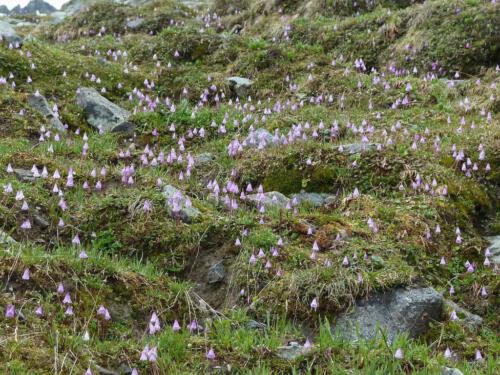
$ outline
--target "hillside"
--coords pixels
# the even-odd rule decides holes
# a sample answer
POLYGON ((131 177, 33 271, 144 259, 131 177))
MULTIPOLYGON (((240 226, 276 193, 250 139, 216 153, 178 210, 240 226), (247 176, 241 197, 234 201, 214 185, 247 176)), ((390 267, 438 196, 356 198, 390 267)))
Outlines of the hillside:
POLYGON ((167 0, 118 2, 74 0, 62 7, 62 16, 12 16, 0 20, 0 371, 9 374, 452 374, 497 374, 499 366, 500 162, 500 5, 490 0, 307 1, 217 0, 212 2, 167 0))

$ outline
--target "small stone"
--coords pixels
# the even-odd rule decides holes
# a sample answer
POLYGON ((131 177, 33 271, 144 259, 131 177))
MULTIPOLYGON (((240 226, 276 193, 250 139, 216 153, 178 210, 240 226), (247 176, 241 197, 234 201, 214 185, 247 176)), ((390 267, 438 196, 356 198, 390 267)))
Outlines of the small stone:
POLYGON ((33 216, 34 223, 40 227, 40 228, 45 229, 49 227, 49 222, 45 217, 38 213, 34 213, 33 216))
POLYGON ((279 347, 275 350, 277 350, 277 356, 285 360, 292 361, 296 360, 297 358, 305 356, 312 352, 312 348, 306 348, 298 343, 296 342, 291 342, 286 346, 279 347))
POLYGON ((222 261, 220 261, 209 268, 207 275, 208 283, 211 284, 218 283, 223 281, 225 277, 225 269, 223 265, 222 261))
POLYGON ((126 24, 127 27, 132 30, 135 30, 139 28, 143 25, 144 21, 144 19, 139 17, 136 18, 132 20, 129 20, 126 24))
POLYGON ((240 77, 228 77, 227 80, 229 84, 231 91, 239 97, 244 98, 249 95, 251 87, 254 83, 252 81, 246 78, 240 77))
POLYGON ((259 322, 258 322, 254 320, 251 320, 246 323, 246 328, 249 329, 264 329, 267 327, 266 324, 259 322))
POLYGON ((167 209, 172 217, 177 218, 187 223, 190 223, 198 218, 201 214, 199 210, 193 206, 186 206, 187 199, 185 195, 180 190, 175 187, 171 185, 166 185, 163 189, 163 194, 167 200, 167 209), (173 209, 173 205, 179 205, 177 213, 173 209))
POLYGON ((459 369, 455 368, 446 367, 442 367, 441 374, 442 375, 463 375, 463 374, 459 369))

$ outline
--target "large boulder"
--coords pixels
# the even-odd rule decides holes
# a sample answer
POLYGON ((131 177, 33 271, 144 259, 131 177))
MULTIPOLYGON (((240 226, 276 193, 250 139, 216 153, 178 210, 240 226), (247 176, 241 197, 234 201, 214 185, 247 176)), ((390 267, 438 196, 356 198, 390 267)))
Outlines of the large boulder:
POLYGON ((270 207, 285 208, 288 203, 289 203, 290 199, 281 193, 276 191, 264 193, 251 194, 247 196, 247 200, 252 203, 256 206, 264 205, 266 207, 270 207))
POLYGON ((191 201, 178 189, 171 185, 166 185, 163 189, 163 194, 167 200, 167 209, 172 217, 177 218, 187 223, 190 223, 195 220, 200 216, 200 211, 196 208, 191 205, 191 201))
POLYGON ((244 98, 250 94, 250 90, 253 83, 252 81, 246 78, 240 77, 228 77, 227 81, 232 92, 241 98, 244 98))
POLYGON ((12 25, 7 22, 3 21, 0 20, 0 41, 2 40, 7 42, 8 43, 22 43, 23 39, 18 35, 12 25))
POLYGON ((427 331, 430 320, 441 320, 443 313, 443 296, 432 288, 415 288, 409 289, 399 288, 389 292, 377 294, 366 300, 361 300, 357 302, 352 313, 342 315, 337 321, 333 328, 338 333, 349 340, 368 339, 381 336, 381 329, 388 341, 392 342, 396 335, 405 333, 414 339, 427 331))
POLYGON ((54 113, 50 107, 45 97, 39 94, 32 94, 28 99, 28 104, 34 109, 39 112, 49 120, 51 126, 56 130, 62 132, 66 132, 66 129, 62 123, 59 119, 54 113))
POLYGON ((95 128, 107 132, 128 132, 133 130, 134 126, 127 120, 131 116, 130 112, 113 103, 101 95, 94 88, 80 88, 77 97, 76 104, 83 108, 88 123, 95 128))

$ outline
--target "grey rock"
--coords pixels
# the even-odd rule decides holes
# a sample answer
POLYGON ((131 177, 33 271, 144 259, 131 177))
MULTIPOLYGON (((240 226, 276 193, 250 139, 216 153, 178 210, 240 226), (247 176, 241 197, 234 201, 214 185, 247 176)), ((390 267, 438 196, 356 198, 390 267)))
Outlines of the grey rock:
POLYGON ((222 261, 221 261, 217 263, 213 265, 212 265, 208 271, 207 276, 208 283, 211 284, 218 283, 223 281, 225 277, 225 269, 222 261))
POLYGON ((500 264, 500 235, 495 236, 487 237, 490 243, 489 249, 492 254, 492 259, 491 257, 492 262, 496 264, 500 264))
POLYGON ((0 245, 8 245, 15 244, 16 242, 15 240, 6 233, 1 230, 0 231, 0 245))
POLYGON ((298 343, 296 342, 290 342, 287 346, 277 347, 276 352, 277 356, 281 358, 289 361, 293 361, 300 357, 308 355, 312 350, 312 348, 306 348, 298 343))
POLYGON ((249 329, 266 329, 266 324, 259 322, 258 322, 254 320, 251 320, 246 323, 246 328, 249 329))
POLYGON ((300 205, 302 203, 308 204, 314 207, 318 207, 326 205, 330 200, 335 199, 335 196, 328 194, 323 193, 305 192, 300 193, 291 195, 291 199, 297 198, 296 199, 300 205))
POLYGON ((257 206, 263 205, 266 207, 272 207, 285 208, 288 203, 290 199, 286 197, 286 196, 279 192, 274 191, 260 194, 259 193, 255 194, 251 194, 247 196, 247 200, 257 206))
POLYGON ((132 131, 134 127, 132 123, 128 122, 128 118, 132 115, 130 112, 113 103, 101 95, 94 88, 80 88, 76 101, 77 105, 83 108, 88 123, 95 128, 113 132, 127 132, 132 131))
POLYGON ((361 144, 363 143, 354 143, 352 144, 346 144, 337 146, 333 146, 334 148, 340 152, 341 152, 352 155, 376 149, 377 145, 373 143, 361 144))
POLYGON ((190 205, 186 205, 187 199, 185 195, 178 189, 171 185, 166 185, 163 189, 163 194, 167 200, 167 209, 172 217, 177 218, 187 223, 190 223, 195 220, 201 215, 200 211, 196 208, 190 205))
POLYGON ((66 129, 60 120, 55 115, 48 103, 45 97, 41 95, 36 95, 32 94, 28 99, 28 104, 34 109, 39 112, 45 117, 49 120, 51 126, 58 131, 62 132, 66 132, 66 129))
POLYGON ((247 97, 250 93, 251 87, 254 83, 252 81, 246 78, 240 77, 228 77, 227 81, 232 92, 238 96, 238 97, 243 98, 247 97))
POLYGON ((14 169, 14 173, 19 180, 25 182, 32 182, 36 179, 35 178, 33 174, 30 170, 20 169, 14 169))
POLYGON ((211 153, 207 153, 209 152, 205 153, 202 153, 196 156, 195 159, 195 164, 198 165, 203 165, 208 164, 214 160, 215 158, 215 156, 211 153))
POLYGON ((388 292, 376 294, 367 300, 361 300, 357 302, 352 313, 342 315, 335 323, 334 330, 346 338, 352 340, 360 338, 369 339, 380 336, 380 329, 384 330, 387 341, 392 342, 396 335, 406 333, 413 338, 425 333, 428 328, 428 322, 432 320, 441 320, 443 311, 443 296, 432 288, 419 288, 407 289, 399 288, 388 292))
POLYGON ((34 213, 33 216, 34 223, 40 227, 40 228, 45 229, 49 227, 49 222, 45 217, 38 213, 34 213))
POLYGON ((250 132, 244 141, 244 146, 252 148, 264 148, 273 144, 273 136, 270 132, 262 128, 257 129, 257 130, 250 132))
POLYGON ((0 41, 2 40, 7 42, 8 43, 22 43, 22 39, 16 32, 12 25, 7 22, 3 21, 0 20, 0 41))
POLYGON ((127 21, 126 25, 128 29, 135 30, 139 28, 143 25, 145 19, 138 17, 137 18, 127 21))
POLYGON ((470 329, 475 329, 482 325, 483 319, 479 316, 468 311, 460 306, 454 302, 450 300, 445 300, 444 302, 446 309, 450 311, 455 310, 459 318, 463 319, 463 323, 470 329))
POLYGON ((459 369, 455 368, 451 368, 444 366, 441 370, 441 375, 464 375, 459 369))
POLYGON ((0 14, 7 15, 10 13, 8 7, 4 5, 0 5, 0 14))

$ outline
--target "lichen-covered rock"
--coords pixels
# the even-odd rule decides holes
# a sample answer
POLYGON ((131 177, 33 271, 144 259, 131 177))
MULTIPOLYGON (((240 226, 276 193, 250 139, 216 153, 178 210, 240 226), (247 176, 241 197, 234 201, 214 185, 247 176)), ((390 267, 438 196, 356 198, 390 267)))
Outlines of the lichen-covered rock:
POLYGON ((94 88, 80 88, 77 97, 76 104, 83 108, 87 121, 90 125, 97 129, 102 129, 103 131, 120 132, 128 132, 134 129, 134 125, 127 120, 131 116, 130 112, 113 103, 101 95, 94 88))
POLYGON ((200 211, 196 208, 192 206, 191 200, 187 197, 178 189, 171 185, 166 185, 163 189, 163 194, 167 200, 167 208, 169 212, 172 217, 177 218, 187 223, 190 223, 195 220, 200 216, 200 211))
POLYGON ((399 288, 389 292, 377 294, 366 300, 361 300, 356 303, 353 312, 342 315, 333 327, 336 332, 351 340, 356 340, 361 338, 368 339, 380 336, 380 329, 384 330, 387 341, 392 342, 396 335, 406 333, 411 337, 415 338, 426 332, 430 320, 441 320, 443 313, 443 296, 432 288, 419 288, 407 289, 399 288))

